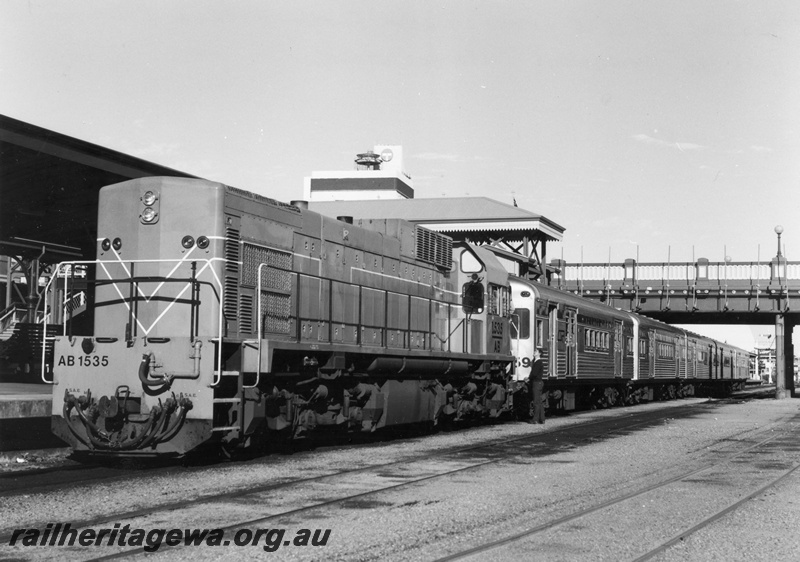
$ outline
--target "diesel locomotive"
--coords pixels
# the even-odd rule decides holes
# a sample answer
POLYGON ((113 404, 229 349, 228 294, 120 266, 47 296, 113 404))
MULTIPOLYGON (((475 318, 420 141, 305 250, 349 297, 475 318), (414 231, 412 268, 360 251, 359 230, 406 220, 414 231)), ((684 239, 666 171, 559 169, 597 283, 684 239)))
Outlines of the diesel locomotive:
POLYGON ((94 336, 63 336, 55 339, 52 359, 54 379, 53 431, 77 451, 116 455, 182 455, 202 445, 217 443, 228 448, 246 448, 331 427, 368 431, 400 424, 432 424, 445 417, 498 416, 507 408, 506 378, 513 362, 510 347, 510 288, 506 271, 478 249, 401 220, 339 220, 214 182, 176 178, 145 178, 104 187, 99 196, 97 260, 86 265, 94 268, 94 336))
POLYGON ((303 202, 288 204, 205 179, 140 178, 100 190, 96 261, 62 263, 52 280, 65 280, 61 300, 68 296, 72 273, 83 266, 92 282, 93 334, 72 335, 69 314, 65 313, 63 334, 48 342, 53 379, 52 431, 79 453, 110 456, 179 456, 206 446, 230 450, 251 449, 330 430, 367 432, 408 424, 434 425, 442 421, 502 417, 525 405, 524 381, 534 347, 543 348, 546 365, 545 398, 552 409, 604 406, 693 393, 719 382, 731 387, 747 378, 742 351, 627 312, 618 311, 509 274, 492 251, 463 243, 402 220, 333 218, 311 212, 303 202))

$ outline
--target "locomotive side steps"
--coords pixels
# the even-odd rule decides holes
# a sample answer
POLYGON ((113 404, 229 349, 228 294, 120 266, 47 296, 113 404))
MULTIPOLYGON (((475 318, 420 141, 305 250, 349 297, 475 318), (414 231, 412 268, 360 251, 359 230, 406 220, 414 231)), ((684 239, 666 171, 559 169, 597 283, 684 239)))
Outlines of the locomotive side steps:
POLYGON ((222 438, 236 439, 242 434, 243 404, 243 384, 240 370, 231 371, 214 371, 214 377, 217 382, 211 386, 214 388, 212 427, 211 432, 229 434, 222 438))

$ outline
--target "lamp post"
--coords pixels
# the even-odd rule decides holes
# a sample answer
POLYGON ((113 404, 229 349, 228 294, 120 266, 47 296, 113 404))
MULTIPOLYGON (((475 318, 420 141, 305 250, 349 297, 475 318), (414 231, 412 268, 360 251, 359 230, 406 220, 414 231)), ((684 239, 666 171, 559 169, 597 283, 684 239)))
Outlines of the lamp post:
POLYGON ((785 276, 786 259, 783 257, 781 249, 781 235, 784 230, 781 224, 774 227, 774 231, 777 235, 777 255, 772 261, 771 276, 773 281, 777 281, 779 287, 782 283, 782 280, 785 276))
MULTIPOLYGON (((793 375, 793 362, 787 362, 786 336, 786 315, 781 312, 782 306, 783 280, 786 276, 786 259, 782 256, 780 239, 784 229, 780 224, 774 227, 778 242, 777 255, 773 261, 774 269, 772 276, 773 282, 777 281, 777 307, 779 312, 775 317, 775 364, 776 398, 779 399, 792 397, 794 384, 793 375)), ((791 328, 788 336, 791 342, 791 328)))

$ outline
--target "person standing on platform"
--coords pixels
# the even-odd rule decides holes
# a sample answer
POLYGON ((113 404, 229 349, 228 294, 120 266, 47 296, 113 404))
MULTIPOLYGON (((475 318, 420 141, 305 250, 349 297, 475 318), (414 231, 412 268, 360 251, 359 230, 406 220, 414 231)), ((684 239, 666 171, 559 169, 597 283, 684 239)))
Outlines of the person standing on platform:
POLYGON ((543 382, 543 363, 540 348, 534 351, 530 375, 528 380, 531 399, 531 403, 530 407, 531 417, 530 423, 545 424, 545 418, 544 407, 542 402, 543 382))

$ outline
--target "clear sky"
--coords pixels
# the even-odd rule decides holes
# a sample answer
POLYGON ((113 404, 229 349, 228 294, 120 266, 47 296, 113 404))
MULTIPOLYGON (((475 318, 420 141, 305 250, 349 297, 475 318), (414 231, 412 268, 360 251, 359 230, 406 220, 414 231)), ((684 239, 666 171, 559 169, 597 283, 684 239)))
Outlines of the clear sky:
POLYGON ((548 245, 549 257, 602 262, 639 256, 640 261, 688 261, 695 257, 739 261, 769 260, 776 252, 775 224, 784 225, 783 241, 788 259, 800 259, 800 1, 675 0, 652 2, 614 0, 404 1, 107 1, 4 0, 0 5, 0 113, 187 172, 287 201, 302 197, 303 178, 315 170, 351 170, 355 154, 380 143, 403 145, 406 170, 412 175, 417 197, 486 196, 542 214, 567 228, 563 244, 548 245))

